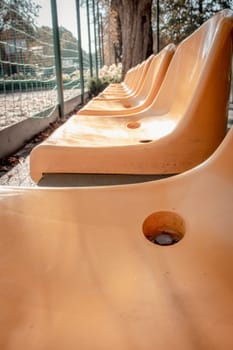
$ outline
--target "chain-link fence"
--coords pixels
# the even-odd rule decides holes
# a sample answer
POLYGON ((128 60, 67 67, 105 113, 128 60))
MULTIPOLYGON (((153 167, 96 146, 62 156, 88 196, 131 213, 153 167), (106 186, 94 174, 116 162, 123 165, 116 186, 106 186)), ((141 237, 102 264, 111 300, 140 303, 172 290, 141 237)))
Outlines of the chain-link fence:
POLYGON ((80 2, 76 0, 63 1, 59 0, 1 0, 0 5, 0 129, 30 117, 46 117, 56 105, 61 103, 61 96, 64 101, 84 93, 89 77, 97 71, 101 64, 100 47, 101 40, 97 36, 101 33, 98 26, 99 20, 97 16, 97 2, 90 0, 80 2), (56 31, 59 35, 56 41, 56 31), (86 48, 82 50, 82 44, 86 48), (57 12, 54 12, 54 5, 57 12))

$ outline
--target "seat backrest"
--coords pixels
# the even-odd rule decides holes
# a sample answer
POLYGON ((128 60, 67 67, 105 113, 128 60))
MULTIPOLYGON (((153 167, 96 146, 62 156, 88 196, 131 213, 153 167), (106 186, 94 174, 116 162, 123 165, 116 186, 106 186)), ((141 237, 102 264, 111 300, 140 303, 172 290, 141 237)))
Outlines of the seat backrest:
POLYGON ((126 73, 123 83, 126 85, 129 83, 134 71, 134 68, 130 68, 132 69, 128 69, 130 70, 126 73))
POLYGON ((226 124, 228 101, 229 96, 232 48, 232 41, 233 15, 232 11, 225 9, 217 14, 207 21, 198 29, 182 42, 178 46, 169 67, 165 78, 158 94, 152 105, 152 110, 154 115, 159 115, 168 113, 177 119, 182 119, 182 123, 193 123, 194 131, 200 132, 200 125, 210 128, 216 129, 216 122, 226 124))
POLYGON ((154 56, 152 61, 148 69, 144 80, 140 90, 138 94, 141 101, 144 101, 144 108, 150 105, 156 96, 167 71, 168 67, 176 48, 174 44, 169 44, 162 50, 158 54, 154 56))
MULTIPOLYGON (((231 128, 217 149, 206 162, 202 163, 202 167, 205 168, 207 167, 215 174, 219 173, 219 177, 223 177, 222 178, 224 182, 228 178, 232 180, 233 178, 233 127, 231 127, 231 128)), ((199 167, 195 169, 196 173, 199 169, 199 167)))
POLYGON ((154 57, 153 53, 151 56, 150 56, 139 65, 139 67, 137 75, 135 75, 134 82, 134 86, 132 90, 133 90, 132 92, 137 95, 140 90, 147 73, 148 70, 154 57))
POLYGON ((130 69, 129 73, 128 71, 127 80, 126 86, 128 89, 132 89, 134 87, 135 83, 136 79, 137 81, 137 75, 138 77, 140 65, 138 65, 130 69))
MULTIPOLYGON (((132 68, 127 72, 126 77, 124 81, 124 85, 126 88, 126 92, 129 94, 133 94, 133 95, 137 94, 140 90, 142 85, 143 85, 148 70, 154 57, 154 53, 145 60, 143 62, 132 68)), ((120 94, 121 96, 122 92, 123 91, 116 91, 112 93, 115 94, 115 97, 122 97, 118 95, 120 94)))

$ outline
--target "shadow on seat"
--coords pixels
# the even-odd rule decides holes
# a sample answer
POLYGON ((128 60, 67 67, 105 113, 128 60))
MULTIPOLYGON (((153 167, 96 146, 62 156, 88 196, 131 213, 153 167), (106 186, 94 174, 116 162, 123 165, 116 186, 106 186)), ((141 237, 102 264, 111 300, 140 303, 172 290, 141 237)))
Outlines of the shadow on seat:
POLYGON ((30 170, 32 179, 37 183, 44 173, 95 173, 138 174, 167 174, 182 172, 193 167, 208 158, 217 147, 226 133, 232 51, 232 29, 233 19, 231 10, 223 10, 209 20, 178 46, 156 98, 151 106, 133 116, 97 117, 76 115, 72 117, 58 129, 45 141, 32 151, 30 159, 30 170))
POLYGON ((129 350, 180 349, 233 349, 232 325, 233 305, 233 218, 232 214, 233 200, 233 130, 231 130, 216 152, 204 163, 188 172, 165 180, 134 185, 94 188, 44 189, 0 188, 0 215, 1 223, 0 246, 1 272, 0 305, 2 322, 0 336, 1 349, 21 350, 56 349, 60 350, 73 349, 129 350))
POLYGON ((93 99, 85 106, 79 111, 78 115, 128 115, 136 113, 141 111, 151 105, 156 96, 163 81, 173 55, 175 51, 175 44, 168 44, 160 53, 153 57, 144 79, 139 90, 137 94, 131 97, 114 99, 106 99, 99 97, 93 99))

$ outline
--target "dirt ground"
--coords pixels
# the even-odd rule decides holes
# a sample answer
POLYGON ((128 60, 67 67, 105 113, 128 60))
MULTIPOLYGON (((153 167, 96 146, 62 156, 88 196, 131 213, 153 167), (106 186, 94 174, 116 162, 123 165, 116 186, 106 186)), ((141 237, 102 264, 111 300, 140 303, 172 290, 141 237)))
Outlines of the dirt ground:
MULTIPOLYGON (((46 91, 36 91, 16 93, 0 94, 0 130, 5 127, 10 125, 21 121, 52 107, 57 104, 57 90, 48 90, 46 91)), ((80 90, 78 89, 68 90, 64 90, 64 94, 65 100, 80 95, 80 90)))

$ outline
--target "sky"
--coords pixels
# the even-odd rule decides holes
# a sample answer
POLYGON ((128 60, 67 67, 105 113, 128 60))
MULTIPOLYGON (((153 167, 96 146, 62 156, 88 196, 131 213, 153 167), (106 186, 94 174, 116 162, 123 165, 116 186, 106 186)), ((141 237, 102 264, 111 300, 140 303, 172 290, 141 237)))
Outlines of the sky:
MULTIPOLYGON (((75 0, 57 0, 58 19, 59 25, 64 27, 73 33, 74 36, 77 37, 77 32, 76 11, 75 0)), ((39 13, 39 17, 37 20, 38 25, 41 26, 45 25, 51 27, 52 25, 51 13, 50 0, 35 0, 42 7, 39 13)), ((88 53, 88 43, 86 19, 86 11, 85 7, 80 9, 82 40, 82 48, 88 53)))

